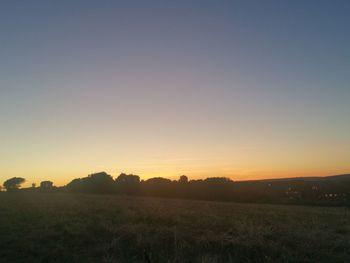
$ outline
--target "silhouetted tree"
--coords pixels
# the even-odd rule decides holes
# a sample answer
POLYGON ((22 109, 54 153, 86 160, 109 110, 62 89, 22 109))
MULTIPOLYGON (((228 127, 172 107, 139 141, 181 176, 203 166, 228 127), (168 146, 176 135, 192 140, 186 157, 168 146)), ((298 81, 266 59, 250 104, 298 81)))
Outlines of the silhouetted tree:
POLYGON ((166 178, 158 177, 140 181, 140 177, 136 175, 121 173, 115 180, 109 175, 104 172, 92 174, 85 178, 75 179, 68 184, 65 189, 71 192, 102 193, 110 193, 167 197, 209 200, 228 201, 251 202, 278 203, 308 204, 335 205, 350 205, 350 175, 345 175, 322 178, 297 178, 266 180, 245 181, 235 182, 228 178, 222 177, 212 177, 204 179, 188 181, 187 176, 183 175, 176 181, 172 181, 166 178))
POLYGON ((53 188, 53 182, 51 181, 42 181, 40 184, 40 189, 45 190, 49 190, 53 188))
POLYGON ((160 177, 153 177, 155 178, 151 178, 145 181, 145 183, 152 184, 168 184, 173 182, 169 179, 160 177))
POLYGON ((32 183, 32 188, 35 188, 36 187, 36 183, 32 183))
POLYGON ((115 188, 115 184, 113 178, 108 174, 104 172, 99 172, 101 173, 96 173, 92 174, 87 177, 79 179, 75 179, 68 184, 67 187, 68 190, 74 192, 98 193, 110 193, 114 192, 115 188))
POLYGON ((82 192, 83 188, 83 179, 77 178, 75 179, 74 179, 69 183, 66 185, 67 190, 71 192, 82 192))
POLYGON ((181 183, 188 183, 188 177, 186 175, 182 175, 182 177, 181 175, 178 182, 181 183))
POLYGON ((6 189, 7 191, 11 191, 19 189, 21 184, 25 182, 25 179, 20 177, 13 177, 13 178, 6 180, 3 185, 6 189))
POLYGON ((125 184, 136 184, 140 183, 140 177, 136 175, 130 174, 128 175, 124 173, 122 173, 115 179, 116 183, 125 184))
POLYGON ((140 190, 140 177, 136 175, 130 174, 128 175, 124 173, 122 173, 115 179, 116 191, 117 193, 126 194, 138 194, 140 190))
POLYGON ((208 177, 210 178, 206 178, 204 181, 204 182, 211 183, 229 183, 234 182, 230 179, 225 177, 208 177))
POLYGON ((151 178, 147 180, 141 185, 143 194, 153 196, 173 197, 175 196, 176 188, 177 183, 165 178, 159 177, 154 177, 156 178, 151 178))

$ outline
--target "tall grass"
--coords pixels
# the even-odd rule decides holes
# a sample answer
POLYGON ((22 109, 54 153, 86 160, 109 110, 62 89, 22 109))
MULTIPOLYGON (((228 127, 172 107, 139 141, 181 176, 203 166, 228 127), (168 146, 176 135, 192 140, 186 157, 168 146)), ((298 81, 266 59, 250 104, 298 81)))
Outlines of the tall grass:
POLYGON ((216 262, 350 262, 350 210, 346 208, 336 208, 243 204, 164 199, 93 195, 28 193, 1 193, 0 198, 0 262, 216 262))

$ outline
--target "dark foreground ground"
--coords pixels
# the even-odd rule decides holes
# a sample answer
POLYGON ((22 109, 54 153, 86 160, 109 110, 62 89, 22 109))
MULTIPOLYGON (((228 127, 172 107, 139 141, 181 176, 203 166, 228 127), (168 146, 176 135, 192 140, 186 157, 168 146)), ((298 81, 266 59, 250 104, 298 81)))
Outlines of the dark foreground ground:
POLYGON ((0 262, 209 262, 350 262, 350 210, 346 208, 309 207, 243 204, 128 197, 89 195, 31 193, 1 193, 0 198, 0 262))

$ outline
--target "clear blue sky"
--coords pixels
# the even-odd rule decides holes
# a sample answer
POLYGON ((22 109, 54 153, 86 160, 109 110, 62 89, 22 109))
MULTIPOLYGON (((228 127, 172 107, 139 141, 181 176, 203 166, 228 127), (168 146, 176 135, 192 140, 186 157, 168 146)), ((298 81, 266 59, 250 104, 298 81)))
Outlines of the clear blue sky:
POLYGON ((59 185, 76 178, 102 169, 114 175, 122 171, 139 174, 143 178, 154 176, 176 177, 184 173, 193 178, 212 176, 226 176, 239 180, 256 178, 330 174, 350 172, 350 1, 242 1, 18 1, 13 0, 0 2, 0 181, 13 176, 22 176, 32 183, 49 178, 59 185))

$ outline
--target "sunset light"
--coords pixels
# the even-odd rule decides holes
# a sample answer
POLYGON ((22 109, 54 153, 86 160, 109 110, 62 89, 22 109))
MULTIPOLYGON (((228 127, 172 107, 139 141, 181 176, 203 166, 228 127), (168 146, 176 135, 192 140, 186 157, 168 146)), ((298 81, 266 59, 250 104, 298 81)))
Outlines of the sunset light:
POLYGON ((262 262, 311 263, 350 262, 350 68, 350 0, 344 0, 175 0, 61 0, 57 1, 31 0, 2 0, 0 7, 0 262, 153 263, 181 263, 262 262))

